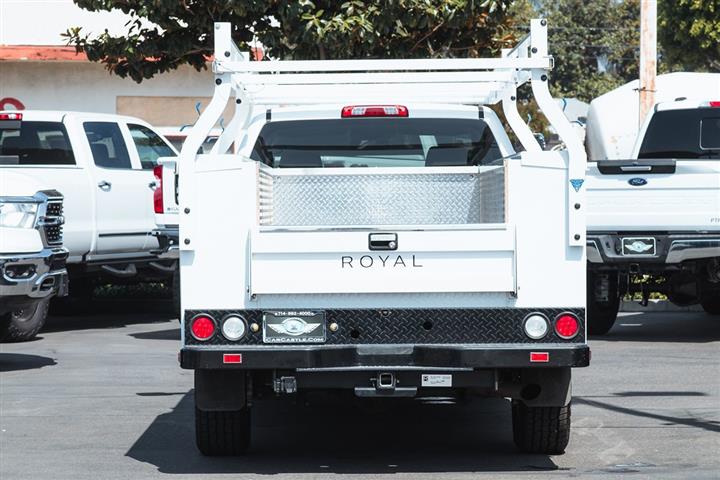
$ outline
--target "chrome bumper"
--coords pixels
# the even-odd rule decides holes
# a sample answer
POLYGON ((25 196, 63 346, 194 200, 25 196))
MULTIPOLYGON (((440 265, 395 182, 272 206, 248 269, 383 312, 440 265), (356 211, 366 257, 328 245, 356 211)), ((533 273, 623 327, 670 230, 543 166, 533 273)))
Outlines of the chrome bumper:
POLYGON ((657 251, 655 255, 623 255, 619 246, 622 238, 632 236, 630 235, 606 234, 588 234, 586 243, 587 259, 589 263, 650 263, 675 264, 690 260, 720 257, 720 232, 709 234, 669 234, 657 235, 650 233, 641 233, 631 235, 634 237, 654 237, 657 242, 657 251))
POLYGON ((26 254, 10 254, 0 255, 0 297, 21 296, 32 298, 44 298, 54 294, 61 296, 66 294, 67 288, 68 276, 65 264, 68 254, 67 249, 60 247, 55 248, 47 248, 38 253, 26 254))

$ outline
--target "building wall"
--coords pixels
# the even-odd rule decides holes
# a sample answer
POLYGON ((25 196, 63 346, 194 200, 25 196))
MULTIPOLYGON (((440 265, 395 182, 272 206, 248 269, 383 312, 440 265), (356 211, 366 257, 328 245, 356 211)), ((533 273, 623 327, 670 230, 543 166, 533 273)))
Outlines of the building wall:
MULTIPOLYGON (((195 106, 199 102, 206 106, 213 92, 214 86, 212 72, 208 70, 200 72, 186 66, 138 84, 129 78, 123 79, 109 72, 100 64, 84 61, 62 62, 34 62, 28 61, 0 62, 0 99, 13 98, 22 102, 26 109, 84 111, 106 113, 118 113, 140 117, 157 126, 180 126, 193 122, 197 117, 195 106)), ((227 113, 226 123, 230 119, 227 113)))

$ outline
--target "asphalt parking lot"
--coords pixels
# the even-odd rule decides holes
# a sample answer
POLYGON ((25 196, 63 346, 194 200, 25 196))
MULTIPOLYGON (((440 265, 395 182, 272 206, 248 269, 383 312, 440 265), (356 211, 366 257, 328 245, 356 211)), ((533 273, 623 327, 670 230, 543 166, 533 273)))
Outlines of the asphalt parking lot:
POLYGON ((236 478, 319 478, 333 474, 357 478, 533 478, 590 476, 600 478, 720 478, 720 318, 698 313, 624 313, 609 336, 592 340, 592 367, 576 371, 574 383, 573 434, 565 456, 522 455, 515 451, 511 439, 509 406, 505 400, 476 400, 454 407, 400 403, 371 407, 328 395, 291 405, 271 398, 257 403, 254 413, 254 446, 247 458, 203 458, 194 447, 192 372, 177 367, 178 322, 165 313, 149 313, 144 305, 126 301, 106 309, 115 313, 51 318, 47 328, 36 342, 0 345, 0 479, 28 479, 201 478, 220 476, 236 478))

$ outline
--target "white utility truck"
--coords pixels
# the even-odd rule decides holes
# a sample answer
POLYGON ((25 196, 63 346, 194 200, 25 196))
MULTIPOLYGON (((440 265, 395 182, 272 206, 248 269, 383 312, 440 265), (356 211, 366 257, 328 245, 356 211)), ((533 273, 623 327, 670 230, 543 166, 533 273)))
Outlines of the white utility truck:
POLYGON ((588 196, 588 329, 591 334, 606 334, 615 322, 621 298, 627 294, 641 293, 644 306, 652 292, 664 293, 671 302, 682 306, 700 303, 707 313, 720 314, 720 101, 680 99, 657 104, 641 128, 631 158, 627 160, 607 160, 591 163, 587 182, 588 196))
POLYGON ((173 206, 177 184, 179 203, 182 324, 181 367, 195 370, 196 441, 201 452, 208 455, 241 455, 250 442, 250 410, 253 396, 266 391, 291 395, 314 389, 346 389, 361 397, 413 397, 419 400, 451 402, 461 393, 512 398, 514 442, 525 452, 563 453, 570 431, 571 368, 590 364, 585 332, 585 153, 570 125, 550 95, 547 83, 553 60, 547 51, 546 20, 533 20, 530 34, 518 47, 492 59, 287 61, 247 62, 232 42, 230 24, 215 23, 215 94, 184 143, 175 172, 165 162, 163 199, 173 206), (542 151, 515 108, 516 87, 529 81, 539 105, 569 148, 564 151, 542 151), (196 154, 232 97, 238 107, 210 154, 196 154), (489 107, 500 102, 508 122, 527 151, 515 154, 489 107))
POLYGON ((115 283, 172 278, 176 261, 159 259, 157 255, 159 248, 158 240, 152 233, 156 226, 152 208, 157 186, 153 172, 157 158, 175 156, 175 150, 145 122, 137 118, 91 113, 48 111, 0 112, 0 135, 1 175, 11 172, 24 174, 50 185, 64 194, 64 243, 70 254, 67 261, 70 278, 70 296, 77 299, 87 299, 98 279, 115 283), (15 120, 1 120, 11 114, 15 120))
MULTIPOLYGON (((17 173, 0 171, 0 341, 26 341, 35 337, 45 323, 50 299, 57 295, 64 295, 67 290, 67 273, 65 263, 68 253, 62 244, 63 214, 63 196, 32 177, 17 173)), ((12 121, 13 114, 0 114, 0 120, 12 121)))

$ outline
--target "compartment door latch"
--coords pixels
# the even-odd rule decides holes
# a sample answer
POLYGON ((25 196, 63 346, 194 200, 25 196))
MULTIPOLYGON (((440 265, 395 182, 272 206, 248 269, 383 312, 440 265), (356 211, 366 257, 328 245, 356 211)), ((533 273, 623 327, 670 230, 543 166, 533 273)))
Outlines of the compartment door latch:
POLYGON ((369 250, 374 251, 392 251, 397 250, 398 246, 398 237, 396 233, 369 233, 369 250))

